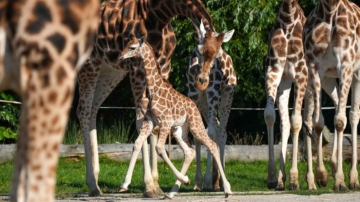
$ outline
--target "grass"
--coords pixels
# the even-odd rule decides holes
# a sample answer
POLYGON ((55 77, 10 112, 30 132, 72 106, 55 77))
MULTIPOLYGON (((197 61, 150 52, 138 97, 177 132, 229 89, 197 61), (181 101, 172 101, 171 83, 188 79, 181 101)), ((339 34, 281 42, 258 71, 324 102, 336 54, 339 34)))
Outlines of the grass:
MULTIPOLYGON (((129 143, 133 142, 135 138, 136 132, 132 127, 133 120, 127 120, 124 115, 120 120, 114 120, 114 122, 105 126, 103 123, 104 121, 99 120, 97 123, 97 130, 98 144, 103 144, 119 142, 120 143, 129 143)), ((80 127, 77 121, 70 121, 66 129, 65 135, 64 137, 63 144, 83 144, 83 139, 80 127)))
MULTIPOLYGON (((230 161, 226 163, 226 175, 232 187, 232 191, 248 192, 253 191, 260 191, 267 192, 272 190, 267 189, 267 161, 242 162, 234 161, 230 161)), ((87 193, 88 189, 86 185, 85 170, 85 158, 60 158, 57 174, 57 182, 56 191, 57 197, 65 198, 75 193, 87 193)), ((102 157, 100 160, 100 166, 99 185, 104 193, 111 193, 116 192, 124 179, 128 166, 128 162, 118 162, 102 157)), ((300 191, 287 191, 283 193, 307 194, 308 195, 328 193, 333 193, 332 188, 334 184, 333 178, 329 175, 329 182, 327 187, 320 188, 316 191, 308 191, 305 180, 306 166, 305 162, 298 162, 299 175, 300 191)), ((159 173, 160 185, 164 191, 169 191, 174 183, 176 179, 166 163, 160 162, 158 167, 159 173)), ((9 193, 13 164, 12 162, 0 164, 0 193, 9 193)), ((143 192, 142 173, 143 167, 140 160, 136 165, 131 185, 129 187, 129 193, 137 194, 143 192)), ((195 162, 193 162, 190 167, 187 174, 192 181, 191 185, 181 187, 180 192, 193 192, 193 181, 195 173, 195 162)), ((350 168, 350 163, 344 163, 345 182, 348 183, 349 179, 347 174, 350 168)), ((182 162, 178 161, 174 161, 175 166, 180 169, 182 162)), ((330 175, 331 170, 329 162, 325 162, 326 167, 330 175)), ((291 165, 289 161, 286 166, 286 171, 288 175, 291 165)), ((289 177, 287 175, 286 189, 288 189, 289 177)), ((205 161, 203 161, 203 170, 204 172, 205 165, 205 161)))

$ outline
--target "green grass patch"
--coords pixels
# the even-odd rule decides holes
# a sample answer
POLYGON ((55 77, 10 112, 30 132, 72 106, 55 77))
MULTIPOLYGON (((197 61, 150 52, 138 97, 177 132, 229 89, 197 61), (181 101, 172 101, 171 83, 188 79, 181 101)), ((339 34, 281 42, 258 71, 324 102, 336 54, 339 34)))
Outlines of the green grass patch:
MULTIPOLYGON (((113 122, 106 125, 103 124, 103 121, 97 121, 97 134, 98 144, 105 144, 118 142, 121 143, 132 143, 135 139, 137 134, 135 128, 132 128, 132 123, 133 125, 134 120, 125 118, 124 116, 118 120, 114 120, 113 122)), ((68 124, 65 133, 64 137, 63 144, 83 144, 83 139, 80 127, 77 121, 71 120, 68 124)))
MULTIPOLYGON (((261 191, 265 192, 273 190, 267 189, 267 161, 242 162, 236 161, 230 161, 226 163, 226 174, 233 191, 247 192, 256 191, 261 191)), ((76 193, 87 193, 88 189, 86 185, 85 166, 85 158, 60 158, 59 165, 57 171, 57 180, 56 193, 58 197, 66 197, 76 193)), ((99 185, 104 193, 114 193, 123 182, 128 166, 128 162, 123 162, 115 161, 102 157, 100 160, 100 166, 99 185)), ((328 193, 335 193, 332 190, 334 184, 334 180, 331 176, 331 171, 329 162, 324 162, 329 173, 329 182, 327 187, 319 188, 315 191, 308 191, 305 179, 306 171, 307 167, 305 162, 298 162, 299 175, 300 191, 286 191, 282 193, 291 193, 305 195, 314 195, 328 193)), ((160 162, 158 166, 159 172, 159 184, 165 192, 170 190, 175 182, 175 177, 169 168, 164 162, 160 162)), ((12 161, 0 164, 0 193, 4 194, 9 193, 13 165, 12 161)), ((142 175, 143 169, 142 162, 138 161, 135 167, 132 182, 129 187, 129 193, 137 194, 142 193, 143 189, 142 175)), ((179 192, 192 192, 194 176, 196 166, 194 161, 190 167, 187 174, 192 181, 191 186, 182 186, 179 192)), ((347 174, 350 168, 350 164, 345 162, 344 166, 345 180, 347 184, 349 179, 347 174)), ((289 180, 289 172, 291 165, 289 161, 286 166, 287 177, 286 188, 288 190, 289 180)), ((175 166, 180 169, 183 161, 174 161, 175 166)), ((205 159, 202 163, 203 173, 205 169, 205 159)))

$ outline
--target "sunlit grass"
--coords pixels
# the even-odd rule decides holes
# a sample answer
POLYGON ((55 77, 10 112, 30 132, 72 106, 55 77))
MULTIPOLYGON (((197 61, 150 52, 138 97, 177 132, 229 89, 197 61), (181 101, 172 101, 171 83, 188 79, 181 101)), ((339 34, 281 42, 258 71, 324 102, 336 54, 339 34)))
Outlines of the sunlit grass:
MULTIPOLYGON (((236 161, 230 161, 226 163, 226 174, 229 181, 234 192, 246 192, 261 191, 265 193, 272 190, 267 189, 267 161, 242 162, 236 161)), ((87 193, 88 189, 86 185, 85 158, 60 158, 57 174, 57 180, 56 193, 58 197, 66 197, 76 193, 87 193)), ((99 185, 104 193, 115 193, 123 181, 128 167, 128 162, 124 162, 114 161, 107 158, 100 158, 100 166, 99 185)), ((298 162, 299 175, 300 191, 287 191, 283 193, 307 194, 306 195, 314 194, 333 193, 332 189, 334 184, 334 181, 331 175, 330 163, 324 162, 329 173, 329 182, 327 187, 319 188, 315 191, 308 191, 305 177, 307 167, 305 162, 298 162)), ((175 177, 169 168, 165 163, 160 162, 158 166, 159 172, 159 183, 164 192, 169 191, 175 182, 175 177)), ((9 193, 13 164, 14 163, 8 162, 0 165, 0 193, 9 193)), ((143 167, 141 161, 137 161, 131 185, 130 184, 128 193, 142 193, 144 188, 142 178, 143 167)), ((191 185, 181 187, 180 192, 193 192, 193 182, 196 165, 194 161, 188 170, 187 174, 191 180, 191 185)), ((345 180, 347 184, 349 180, 347 174, 350 168, 350 164, 345 162, 344 166, 345 180)), ((286 188, 288 190, 289 180, 289 171, 292 163, 288 162, 286 166, 287 177, 286 188)), ((174 161, 175 166, 180 169, 182 161, 174 161)), ((202 163, 203 173, 205 168, 205 162, 204 159, 202 163)))

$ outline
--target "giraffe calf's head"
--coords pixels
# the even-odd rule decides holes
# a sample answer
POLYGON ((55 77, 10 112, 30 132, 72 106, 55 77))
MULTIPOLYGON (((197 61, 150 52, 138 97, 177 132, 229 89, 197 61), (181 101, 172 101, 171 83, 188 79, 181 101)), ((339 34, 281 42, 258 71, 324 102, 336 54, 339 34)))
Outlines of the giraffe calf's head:
POLYGON ((205 28, 202 20, 201 22, 199 30, 201 38, 200 44, 195 47, 197 55, 199 61, 200 69, 199 73, 196 78, 196 85, 199 90, 205 90, 209 83, 209 76, 211 67, 213 67, 216 59, 221 58, 223 51, 221 47, 222 43, 227 42, 230 40, 235 30, 233 30, 226 32, 217 33, 205 28))
POLYGON ((142 57, 141 48, 144 44, 144 37, 142 37, 139 39, 135 37, 133 37, 127 44, 126 46, 121 53, 119 57, 119 60, 136 57, 142 57))

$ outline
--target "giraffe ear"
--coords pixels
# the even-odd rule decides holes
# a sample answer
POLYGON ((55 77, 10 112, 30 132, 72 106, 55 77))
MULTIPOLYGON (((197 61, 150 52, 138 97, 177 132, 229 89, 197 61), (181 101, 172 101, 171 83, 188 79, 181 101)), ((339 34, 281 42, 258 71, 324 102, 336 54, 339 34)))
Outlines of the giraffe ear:
POLYGON ((206 32, 205 27, 203 23, 203 20, 201 19, 200 27, 198 28, 200 28, 199 32, 200 30, 200 35, 203 40, 205 38, 205 34, 206 32))
POLYGON ((139 40, 139 45, 141 48, 144 42, 145 38, 143 35, 139 40))
POLYGON ((228 42, 232 37, 234 32, 234 28, 233 30, 229 31, 224 34, 223 42, 228 42))

